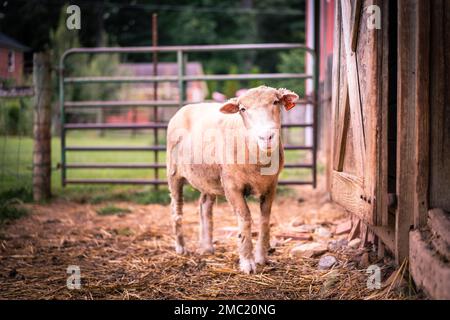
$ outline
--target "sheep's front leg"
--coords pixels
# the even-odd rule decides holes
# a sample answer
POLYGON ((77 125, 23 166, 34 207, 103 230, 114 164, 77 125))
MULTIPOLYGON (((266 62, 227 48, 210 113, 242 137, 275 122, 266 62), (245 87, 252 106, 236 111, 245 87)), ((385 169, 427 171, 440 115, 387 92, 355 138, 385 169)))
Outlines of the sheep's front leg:
POLYGON ((214 253, 213 240, 213 222, 212 218, 214 202, 216 198, 214 195, 204 194, 202 193, 200 197, 199 204, 200 226, 200 249, 202 253, 214 253))
POLYGON ((252 272, 256 272, 256 267, 253 254, 253 250, 251 230, 251 214, 242 192, 236 191, 228 191, 226 193, 227 199, 232 206, 238 220, 239 230, 240 232, 238 240, 239 253, 240 265, 240 270, 248 274, 252 272))
POLYGON ((257 243, 255 256, 257 265, 258 264, 264 265, 267 261, 267 255, 270 245, 270 219, 271 209, 275 193, 275 188, 267 194, 260 197, 260 209, 261 213, 260 218, 260 229, 257 243))

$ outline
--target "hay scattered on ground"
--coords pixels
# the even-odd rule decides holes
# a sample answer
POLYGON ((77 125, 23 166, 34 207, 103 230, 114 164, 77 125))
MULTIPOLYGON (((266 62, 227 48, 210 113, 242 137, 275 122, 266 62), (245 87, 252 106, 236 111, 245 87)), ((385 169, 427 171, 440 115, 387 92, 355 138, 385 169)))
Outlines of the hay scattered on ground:
MULTIPOLYGON (((110 204, 129 213, 122 215, 100 215, 96 212, 106 204, 94 205, 57 201, 47 205, 28 205, 30 215, 0 229, 0 298, 5 299, 345 299, 395 299, 416 298, 409 283, 401 283, 406 267, 402 267, 389 281, 384 280, 394 271, 389 261, 374 261, 381 267, 384 286, 378 290, 368 290, 366 268, 360 266, 361 249, 343 249, 327 253, 337 257, 338 263, 330 270, 319 271, 317 266, 320 257, 306 258, 291 256, 290 251, 294 246, 308 241, 279 238, 274 242, 269 265, 258 268, 256 275, 245 275, 239 272, 236 245, 235 219, 226 203, 217 204, 214 213, 216 254, 212 255, 201 255, 197 253, 198 218, 196 203, 185 204, 184 228, 188 249, 192 252, 186 256, 177 256, 174 251, 170 214, 167 206, 155 205, 140 205, 116 202, 110 204), (81 270, 81 290, 69 290, 66 286, 68 265, 78 265, 81 270)), ((273 208, 272 221, 272 234, 276 235, 290 228, 293 221, 310 225, 321 225, 331 229, 345 218, 345 214, 325 198, 323 193, 304 187, 298 189, 298 196, 278 198, 273 208)), ((250 203, 256 226, 258 219, 258 204, 250 203)), ((314 241, 329 241, 312 234, 314 241)))

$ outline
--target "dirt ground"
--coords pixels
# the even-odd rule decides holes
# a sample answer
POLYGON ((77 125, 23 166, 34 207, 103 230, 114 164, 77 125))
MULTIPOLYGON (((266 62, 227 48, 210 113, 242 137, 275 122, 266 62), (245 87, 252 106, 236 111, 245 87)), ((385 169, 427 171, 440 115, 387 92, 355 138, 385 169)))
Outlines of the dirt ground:
MULTIPOLYGON (((291 254, 292 248, 303 243, 318 242, 327 245, 330 241, 347 238, 346 234, 338 236, 323 234, 323 230, 334 231, 337 224, 346 220, 347 216, 340 208, 329 202, 324 192, 314 190, 309 187, 295 188, 296 195, 277 198, 272 211, 272 234, 270 262, 266 267, 258 267, 257 274, 247 275, 238 272, 237 240, 236 221, 227 203, 217 203, 214 210, 214 235, 216 251, 214 255, 201 255, 197 252, 198 216, 196 203, 185 203, 184 228, 187 245, 190 252, 187 256, 179 256, 174 253, 170 213, 168 206, 156 205, 138 205, 130 203, 114 203, 115 206, 127 208, 130 212, 123 215, 101 216, 95 211, 106 204, 97 205, 81 204, 59 200, 46 205, 29 205, 30 215, 0 228, 0 299, 248 299, 394 299, 415 298, 411 293, 411 286, 394 286, 386 278, 395 273, 389 260, 378 261, 370 254, 371 262, 381 267, 383 284, 380 289, 368 289, 367 261, 361 262, 362 255, 371 249, 333 248, 323 255, 333 255, 338 261, 331 269, 318 270, 319 256, 309 258, 291 254), (81 273, 81 289, 69 290, 66 285, 68 265, 79 266, 81 273), (285 235, 293 230, 294 226, 309 230, 312 238, 307 240, 297 240, 285 235), (314 232, 314 228, 322 229, 322 234, 314 232)), ((250 203, 256 232, 258 219, 258 203, 250 203)))

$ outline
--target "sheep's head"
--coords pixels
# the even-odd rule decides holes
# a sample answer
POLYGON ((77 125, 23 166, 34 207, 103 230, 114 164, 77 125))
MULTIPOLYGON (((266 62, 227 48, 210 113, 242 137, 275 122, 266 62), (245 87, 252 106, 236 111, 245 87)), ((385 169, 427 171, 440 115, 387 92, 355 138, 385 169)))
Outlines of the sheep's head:
POLYGON ((251 135, 257 142, 259 147, 263 150, 269 150, 277 146, 279 139, 281 123, 280 109, 282 105, 286 110, 290 110, 295 106, 299 96, 293 92, 283 88, 277 89, 265 86, 261 86, 249 90, 237 98, 233 98, 222 105, 220 111, 224 113, 231 114, 239 113, 245 126, 251 135))

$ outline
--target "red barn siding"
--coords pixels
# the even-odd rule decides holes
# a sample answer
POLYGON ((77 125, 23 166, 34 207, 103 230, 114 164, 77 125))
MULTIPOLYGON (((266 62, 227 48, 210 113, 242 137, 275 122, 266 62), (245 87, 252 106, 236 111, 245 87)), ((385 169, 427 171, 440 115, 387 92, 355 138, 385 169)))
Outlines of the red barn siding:
POLYGON ((8 71, 8 52, 12 49, 4 48, 0 48, 0 78, 7 79, 14 79, 16 83, 14 84, 18 85, 22 84, 23 70, 23 53, 19 51, 14 51, 15 66, 13 72, 8 71))

